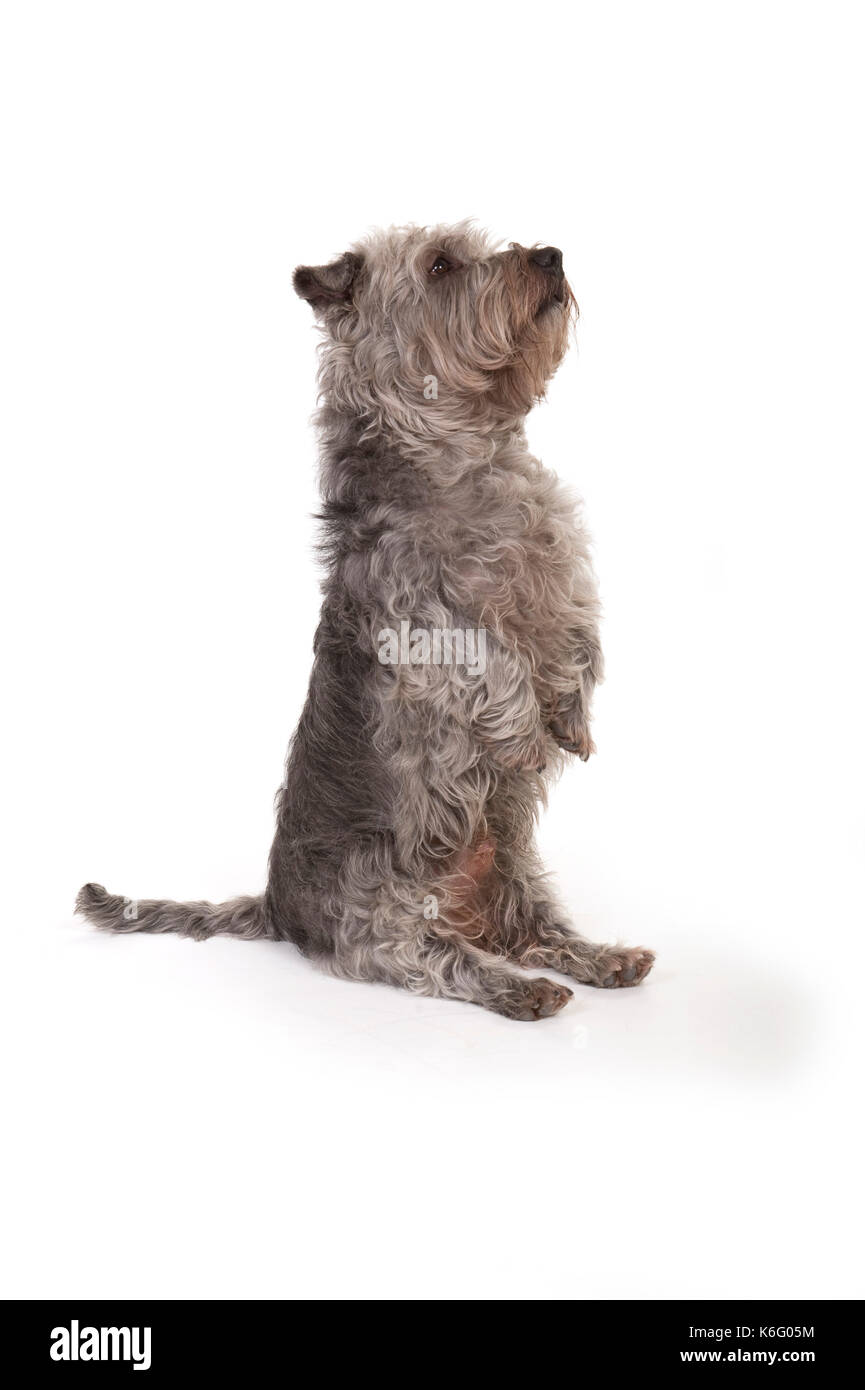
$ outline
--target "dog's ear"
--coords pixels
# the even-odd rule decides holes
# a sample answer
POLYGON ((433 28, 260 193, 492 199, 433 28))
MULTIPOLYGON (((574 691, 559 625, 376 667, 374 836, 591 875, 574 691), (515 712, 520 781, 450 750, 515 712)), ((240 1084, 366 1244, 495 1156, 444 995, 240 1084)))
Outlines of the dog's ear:
POLYGON ((317 312, 336 304, 348 305, 351 301, 353 288, 362 264, 361 258, 349 251, 326 266, 300 266, 294 271, 293 282, 294 288, 298 295, 309 302, 317 312))

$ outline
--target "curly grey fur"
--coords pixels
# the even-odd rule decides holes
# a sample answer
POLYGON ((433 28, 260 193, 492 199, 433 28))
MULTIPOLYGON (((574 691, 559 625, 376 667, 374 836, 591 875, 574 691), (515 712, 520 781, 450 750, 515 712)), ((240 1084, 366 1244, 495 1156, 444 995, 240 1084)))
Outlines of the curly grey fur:
POLYGON ((535 1019, 558 1011, 572 993, 559 984, 522 975, 514 966, 552 968, 584 983, 608 986, 638 984, 652 966, 652 952, 594 945, 573 933, 551 893, 533 843, 535 818, 549 781, 570 754, 591 755, 590 701, 602 671, 597 598, 586 536, 568 492, 528 451, 522 424, 564 354, 576 305, 556 256, 515 246, 499 252, 471 225, 397 229, 371 237, 326 266, 299 268, 294 287, 312 306, 323 330, 320 427, 324 594, 308 698, 290 748, 265 894, 222 904, 141 901, 130 919, 121 899, 92 884, 82 889, 76 907, 96 925, 112 929, 287 939, 340 976, 398 984, 418 993, 467 1000, 516 1019, 535 1019), (453 665, 382 665, 377 659, 377 634, 407 619, 420 629, 487 629, 487 660, 482 673, 453 665), (433 893, 438 915, 424 908, 433 893))

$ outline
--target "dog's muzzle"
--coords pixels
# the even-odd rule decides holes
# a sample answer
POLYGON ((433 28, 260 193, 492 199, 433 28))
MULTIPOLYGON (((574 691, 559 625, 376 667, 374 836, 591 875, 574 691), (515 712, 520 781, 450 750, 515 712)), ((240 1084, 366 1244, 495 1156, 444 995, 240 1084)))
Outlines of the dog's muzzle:
POLYGON ((538 269, 548 281, 549 289, 549 298, 547 302, 553 300, 561 303, 564 298, 564 285, 565 281, 562 251, 555 247, 548 246, 531 251, 528 258, 530 263, 538 269))

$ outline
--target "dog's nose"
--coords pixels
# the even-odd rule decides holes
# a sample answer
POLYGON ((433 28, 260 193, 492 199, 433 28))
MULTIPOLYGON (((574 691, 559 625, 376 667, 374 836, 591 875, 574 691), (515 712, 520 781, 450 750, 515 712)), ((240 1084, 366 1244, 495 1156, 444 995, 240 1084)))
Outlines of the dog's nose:
POLYGON ((554 275, 561 276, 563 272, 563 254, 557 247, 548 246, 530 252, 530 261, 546 272, 554 275))

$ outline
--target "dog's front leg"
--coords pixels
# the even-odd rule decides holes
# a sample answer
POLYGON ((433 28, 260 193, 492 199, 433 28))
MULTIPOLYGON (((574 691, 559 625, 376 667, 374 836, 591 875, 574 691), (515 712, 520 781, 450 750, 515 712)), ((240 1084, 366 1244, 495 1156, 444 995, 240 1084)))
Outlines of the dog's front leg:
MULTIPOLYGON (((436 765, 452 777, 461 770, 461 763, 480 745, 496 766, 513 771, 535 771, 543 768, 552 749, 549 727, 544 719, 528 660, 523 654, 486 629, 467 629, 458 617, 436 610, 429 625, 419 616, 412 621, 411 631, 416 634, 434 630, 444 617, 450 629, 483 633, 483 643, 478 642, 473 662, 437 664, 434 660, 381 660, 385 682, 385 719, 403 752, 403 760, 431 756, 438 750, 436 765)), ((380 620, 380 634, 396 632, 397 620, 380 620)), ((403 652, 393 643, 394 657, 403 652)))
POLYGON ((494 638, 488 641, 486 672, 471 706, 472 728, 494 762, 504 769, 520 771, 542 770, 546 764, 549 751, 548 734, 528 662, 517 650, 494 638))
POLYGON ((595 686, 603 679, 603 659, 596 625, 592 622, 576 629, 573 634, 572 659, 565 665, 549 673, 547 683, 550 690, 548 727, 558 746, 564 750, 575 754, 585 761, 596 751, 590 732, 591 699, 595 686))

